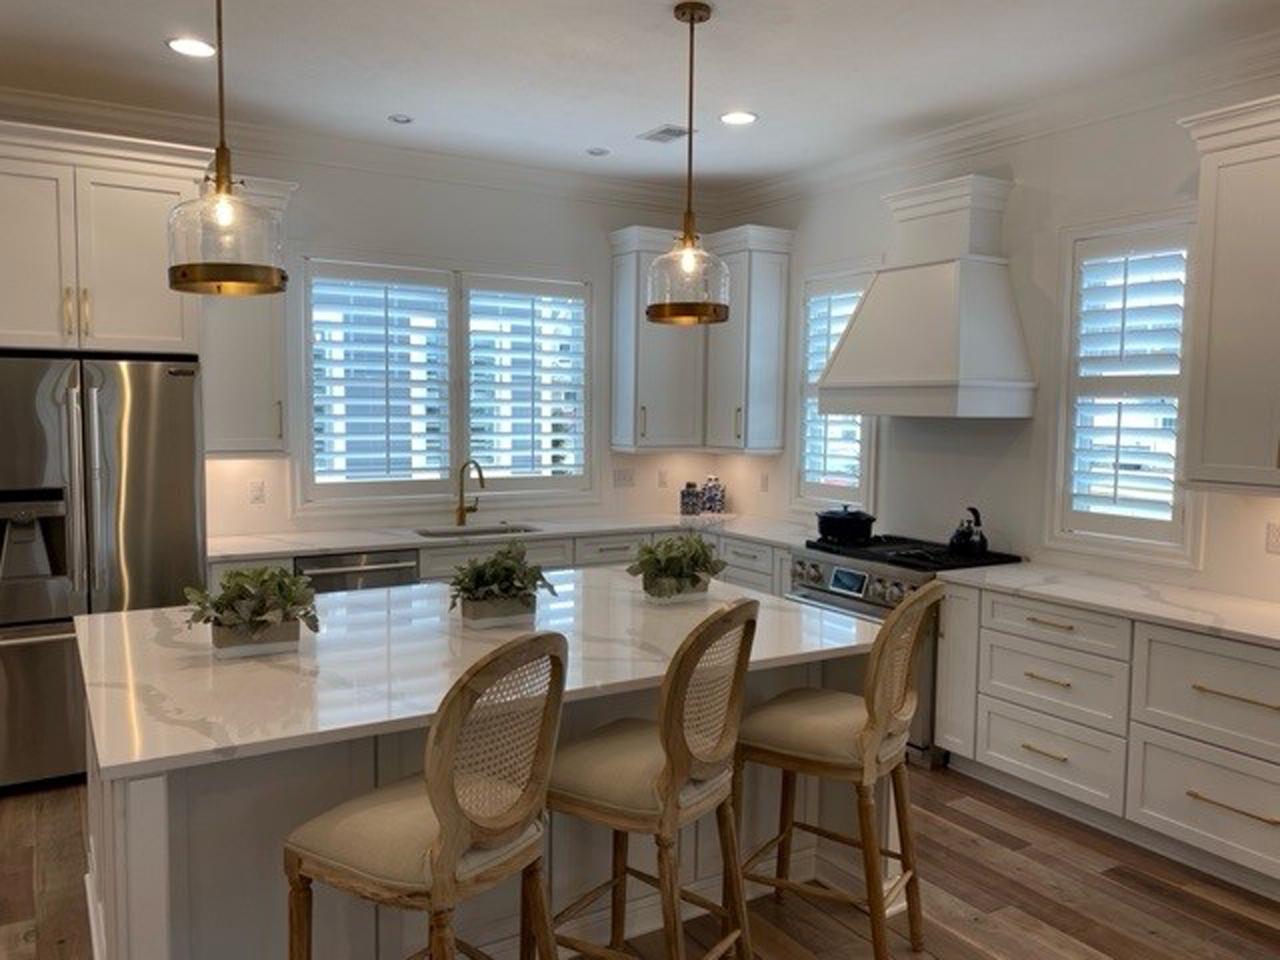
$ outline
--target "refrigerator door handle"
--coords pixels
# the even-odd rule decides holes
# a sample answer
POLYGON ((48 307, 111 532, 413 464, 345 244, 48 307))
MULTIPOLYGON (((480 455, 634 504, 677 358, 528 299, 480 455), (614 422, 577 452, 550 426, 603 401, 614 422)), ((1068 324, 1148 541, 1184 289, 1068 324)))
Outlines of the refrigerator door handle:
POLYGON ((72 386, 67 389, 67 434, 69 473, 68 482, 68 515, 71 527, 71 573, 74 592, 78 594, 85 592, 87 567, 85 552, 85 514, 83 482, 84 478, 82 418, 80 402, 80 386, 72 386))
POLYGON ((89 489, 92 520, 94 526, 94 590, 104 589, 103 576, 104 564, 100 555, 100 546, 103 539, 100 532, 103 524, 101 488, 102 484, 101 421, 99 399, 100 387, 90 386, 87 391, 88 401, 89 461, 89 489))

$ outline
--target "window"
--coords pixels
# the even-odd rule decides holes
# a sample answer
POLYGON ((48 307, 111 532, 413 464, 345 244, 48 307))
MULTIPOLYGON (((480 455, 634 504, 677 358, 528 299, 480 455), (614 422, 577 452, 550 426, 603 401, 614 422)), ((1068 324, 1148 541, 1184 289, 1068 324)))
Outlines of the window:
POLYGON ((311 468, 303 474, 305 500, 401 498, 445 493, 453 473, 467 458, 479 461, 494 491, 584 490, 588 484, 588 301, 586 285, 522 280, 398 267, 385 267, 312 260, 307 264, 311 468))
POLYGON ((1062 532, 1071 535, 1102 536, 1167 546, 1183 545, 1187 528, 1185 495, 1176 484, 1184 386, 1182 343, 1188 256, 1187 229, 1143 230, 1079 240, 1074 244, 1071 347, 1068 357, 1062 532))
POLYGON ((469 370, 470 390, 469 423, 470 453, 491 477, 582 477, 585 472, 586 301, 580 293, 512 289, 486 284, 468 289, 469 370))
POLYGON ((869 422, 859 415, 822 415, 819 410, 816 384, 862 296, 862 287, 847 279, 844 283, 809 284, 806 289, 805 318, 802 349, 804 384, 801 402, 800 447, 800 491, 803 498, 830 499, 866 504, 871 450, 869 422))

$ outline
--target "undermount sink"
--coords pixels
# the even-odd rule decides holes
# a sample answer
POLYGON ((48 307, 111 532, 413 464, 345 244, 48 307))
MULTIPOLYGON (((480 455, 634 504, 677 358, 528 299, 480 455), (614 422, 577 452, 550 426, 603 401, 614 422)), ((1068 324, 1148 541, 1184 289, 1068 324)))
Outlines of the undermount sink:
POLYGON ((465 537, 492 536, 538 532, 539 528, 534 526, 519 524, 496 524, 494 525, 459 526, 444 526, 421 529, 414 532, 425 538, 446 539, 465 537))

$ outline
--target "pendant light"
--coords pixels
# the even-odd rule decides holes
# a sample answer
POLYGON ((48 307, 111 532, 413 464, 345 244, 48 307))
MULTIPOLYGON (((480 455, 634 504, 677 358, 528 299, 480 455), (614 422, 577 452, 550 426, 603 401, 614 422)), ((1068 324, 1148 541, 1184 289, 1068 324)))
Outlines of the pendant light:
POLYGON ((711 6, 704 2, 681 2, 674 7, 675 19, 689 26, 689 57, 686 198, 682 233, 672 250, 654 260, 649 268, 646 316, 650 322, 687 326, 726 322, 729 317, 729 277, 727 267, 721 259, 702 247, 696 232, 692 198, 693 184, 694 92, 694 37, 696 24, 706 22, 711 17, 711 6))
POLYGON ((283 267, 282 220, 280 212, 236 195, 232 177, 230 152, 225 137, 224 54, 222 0, 216 0, 219 140, 215 153, 213 178, 206 178, 201 197, 181 203, 171 211, 168 224, 169 244, 169 288, 188 293, 234 296, 282 293, 287 286, 287 274, 283 267))

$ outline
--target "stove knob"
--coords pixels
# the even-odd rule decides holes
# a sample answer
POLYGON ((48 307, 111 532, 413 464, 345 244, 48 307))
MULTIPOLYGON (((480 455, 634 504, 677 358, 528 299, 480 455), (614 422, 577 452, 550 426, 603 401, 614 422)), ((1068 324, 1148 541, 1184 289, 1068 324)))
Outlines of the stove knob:
POLYGON ((806 579, 806 563, 801 559, 793 559, 791 570, 792 581, 795 583, 803 583, 806 579))
POLYGON ((816 563, 809 563, 807 573, 807 578, 810 583, 816 585, 821 585, 823 581, 822 568, 816 563))
POLYGON ((899 582, 894 582, 893 584, 886 587, 884 591, 884 598, 887 603, 896 606, 903 598, 906 592, 904 586, 899 582))
POLYGON ((864 599, 874 601, 882 598, 885 585, 884 581, 878 577, 869 581, 864 591, 864 599))

